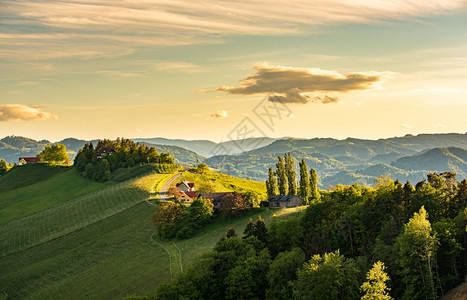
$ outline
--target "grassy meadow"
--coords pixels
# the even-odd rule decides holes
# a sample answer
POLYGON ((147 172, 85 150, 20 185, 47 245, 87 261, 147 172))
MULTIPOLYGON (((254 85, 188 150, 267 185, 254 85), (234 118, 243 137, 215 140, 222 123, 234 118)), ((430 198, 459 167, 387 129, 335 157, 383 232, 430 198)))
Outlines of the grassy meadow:
POLYGON ((37 212, 77 198, 109 187, 112 183, 107 184, 90 181, 80 176, 74 168, 64 167, 50 167, 46 165, 39 164, 37 165, 26 165, 14 168, 4 175, 0 177, 0 187, 10 186, 15 187, 1 193, 0 198, 0 224, 27 216, 37 212), (35 181, 35 184, 27 184, 23 187, 18 183, 35 181), (45 174, 42 177, 41 173, 45 174))
MULTIPOLYGON (((157 191, 173 174, 151 174, 108 186, 85 180, 88 184, 96 189, 80 197, 61 201, 56 206, 51 206, 53 196, 47 197, 46 193, 56 190, 68 190, 77 183, 71 179, 79 179, 78 175, 71 170, 66 170, 55 176, 28 186, 6 192, 30 193, 30 202, 47 202, 43 205, 50 208, 39 210, 25 217, 0 223, 0 291, 5 291, 8 295, 8 299, 118 299, 130 295, 151 294, 160 283, 173 279, 195 260, 197 256, 212 248, 232 225, 240 235, 249 218, 256 219, 260 214, 268 224, 273 213, 282 218, 301 212, 302 208, 276 210, 261 208, 250 211, 243 217, 226 220, 219 219, 203 229, 190 239, 165 241, 158 240, 150 217, 156 208, 153 203, 145 202, 151 192, 157 191), (51 187, 43 193, 38 192, 45 185, 51 187), (35 197, 30 191, 37 190, 35 197)), ((209 174, 184 174, 185 178, 203 185, 205 181, 223 185, 218 188, 233 190, 262 190, 262 184, 210 172, 209 174)), ((5 200, 2 194, 0 204, 3 205, 5 200)))
POLYGON ((215 192, 231 192, 235 191, 241 193, 250 191, 256 193, 260 199, 267 199, 265 182, 261 182, 244 179, 210 171, 208 171, 202 174, 187 172, 183 173, 174 183, 186 180, 196 183, 195 184, 196 189, 203 188, 207 188, 215 192))

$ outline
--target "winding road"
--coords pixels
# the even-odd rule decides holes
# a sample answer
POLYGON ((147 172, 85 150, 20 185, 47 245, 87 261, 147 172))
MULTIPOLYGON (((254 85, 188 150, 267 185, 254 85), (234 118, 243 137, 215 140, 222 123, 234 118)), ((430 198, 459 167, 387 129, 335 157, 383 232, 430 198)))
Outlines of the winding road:
POLYGON ((167 190, 171 183, 177 179, 181 174, 188 170, 188 168, 186 168, 182 171, 177 173, 172 177, 165 183, 164 184, 160 190, 159 193, 160 200, 161 200, 165 201, 168 197, 167 194, 167 190))

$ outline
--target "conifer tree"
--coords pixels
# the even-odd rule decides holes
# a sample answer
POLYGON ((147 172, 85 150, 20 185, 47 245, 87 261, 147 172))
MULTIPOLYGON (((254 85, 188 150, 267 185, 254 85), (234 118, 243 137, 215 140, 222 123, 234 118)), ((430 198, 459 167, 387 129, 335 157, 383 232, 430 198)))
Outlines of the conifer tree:
POLYGON ((303 160, 299 163, 300 169, 300 180, 299 195, 303 200, 304 204, 308 204, 308 199, 310 195, 310 182, 308 173, 308 169, 306 163, 304 159, 301 159, 303 160))
POLYGON ((294 164, 295 160, 294 160, 289 151, 289 153, 285 154, 285 167, 288 184, 288 195, 297 195, 297 191, 296 172, 294 168, 294 164))
POLYGON ((288 188, 287 183, 287 178, 284 160, 280 155, 278 158, 278 162, 276 165, 276 169, 278 185, 279 193, 281 195, 287 195, 288 188))
POLYGON ((312 168, 310 168, 310 193, 309 202, 313 201, 311 200, 315 200, 315 201, 320 199, 320 195, 319 191, 317 187, 317 183, 318 179, 317 180, 317 175, 316 171, 312 168))
POLYGON ((251 236, 254 236, 255 234, 255 225, 250 217, 249 221, 246 226, 243 232, 244 236, 243 239, 245 239, 251 236))
POLYGON ((255 225, 255 235, 258 239, 260 241, 264 243, 266 243, 267 239, 267 228, 265 223, 262 217, 260 216, 259 215, 255 225))
POLYGON ((233 227, 229 227, 226 233, 226 238, 229 238, 237 236, 235 229, 233 227))
POLYGON ((268 178, 266 182, 267 194, 268 198, 272 196, 277 195, 277 182, 276 175, 272 167, 270 167, 269 170, 268 178))

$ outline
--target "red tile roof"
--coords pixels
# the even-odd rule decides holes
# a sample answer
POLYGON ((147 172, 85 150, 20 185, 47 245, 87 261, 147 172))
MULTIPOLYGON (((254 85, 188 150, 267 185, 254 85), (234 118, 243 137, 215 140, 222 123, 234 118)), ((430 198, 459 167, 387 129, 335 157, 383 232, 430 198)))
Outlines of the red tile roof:
POLYGON ((20 157, 19 160, 20 162, 23 158, 24 161, 26 161, 26 163, 39 163, 39 159, 36 157, 20 157))
POLYGON ((193 199, 195 199, 197 195, 198 192, 196 191, 188 191, 184 192, 186 195, 193 199))

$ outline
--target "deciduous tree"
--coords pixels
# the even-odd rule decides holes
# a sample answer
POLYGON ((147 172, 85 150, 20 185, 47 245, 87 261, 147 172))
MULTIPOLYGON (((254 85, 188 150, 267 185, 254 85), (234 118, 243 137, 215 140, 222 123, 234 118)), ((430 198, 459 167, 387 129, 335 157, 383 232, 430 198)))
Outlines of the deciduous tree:
POLYGON ((49 163, 64 163, 68 158, 69 160, 68 155, 66 151, 66 146, 60 143, 50 146, 46 146, 44 150, 38 154, 37 153, 37 158, 38 156, 40 162, 49 163))
POLYGON ((434 262, 434 258, 436 251, 437 238, 433 232, 425 208, 422 206, 418 213, 415 214, 404 227, 404 231, 398 236, 394 246, 397 257, 396 261, 399 266, 406 285, 403 297, 407 299, 436 299, 436 292, 433 272, 434 262))
POLYGON ((369 270, 366 277, 367 280, 362 284, 361 289, 364 294, 360 300, 389 300, 393 299, 388 293, 389 289, 385 283, 390 279, 385 270, 385 264, 379 261, 374 263, 372 269, 369 270))
POLYGON ((322 256, 318 255, 314 255, 297 273, 297 280, 294 286, 294 293, 295 299, 320 299, 325 300, 346 299, 350 300, 357 299, 359 294, 359 284, 358 280, 359 274, 359 270, 352 259, 347 259, 337 251, 332 253, 326 253, 322 256))
POLYGON ((0 175, 2 175, 6 173, 9 169, 9 167, 7 163, 4 159, 1 159, 0 162, 0 175))
POLYGON ((155 226, 159 228, 164 225, 174 222, 182 218, 184 214, 184 209, 181 204, 170 201, 163 201, 165 202, 160 202, 155 213, 152 215, 152 219, 155 226))

